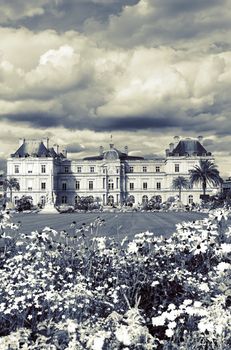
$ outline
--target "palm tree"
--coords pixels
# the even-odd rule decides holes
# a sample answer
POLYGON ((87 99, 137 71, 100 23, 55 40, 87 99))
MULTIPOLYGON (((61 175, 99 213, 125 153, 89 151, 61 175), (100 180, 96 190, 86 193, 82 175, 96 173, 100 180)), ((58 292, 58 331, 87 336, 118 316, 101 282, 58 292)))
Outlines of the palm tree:
POLYGON ((199 165, 195 165, 193 169, 189 170, 190 176, 190 181, 193 186, 194 182, 195 184, 200 183, 202 184, 203 195, 205 196, 206 194, 206 189, 208 184, 210 184, 214 186, 216 186, 220 185, 223 181, 219 174, 219 171, 217 170, 217 166, 212 162, 209 160, 200 160, 200 161, 199 165))
POLYGON ((179 199, 181 202, 181 192, 183 188, 187 189, 189 186, 189 182, 186 178, 182 176, 179 176, 174 179, 173 180, 172 184, 173 188, 179 190, 179 199))
POLYGON ((20 190, 20 186, 18 180, 15 178, 8 178, 10 179, 5 179, 3 185, 5 193, 6 192, 8 188, 10 192, 10 201, 12 204, 12 194, 13 190, 17 190, 18 191, 20 190))

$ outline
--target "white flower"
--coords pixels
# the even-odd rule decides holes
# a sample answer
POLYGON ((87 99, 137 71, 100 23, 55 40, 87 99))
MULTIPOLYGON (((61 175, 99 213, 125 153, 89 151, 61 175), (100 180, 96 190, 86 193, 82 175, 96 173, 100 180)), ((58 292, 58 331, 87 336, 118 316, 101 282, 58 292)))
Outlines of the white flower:
POLYGON ((192 304, 192 300, 190 299, 185 299, 183 303, 183 305, 187 306, 191 304, 192 304))
POLYGON ((200 301, 195 301, 194 303, 194 307, 199 308, 203 305, 202 304, 200 301))
POLYGON ((102 336, 99 337, 99 336, 95 338, 94 337, 94 341, 92 346, 92 350, 102 350, 104 343, 105 338, 102 336))
POLYGON ((173 330, 171 329, 167 329, 165 332, 165 333, 167 336, 167 337, 171 338, 174 334, 173 330))
POLYGON ((158 282, 160 281, 153 281, 151 285, 153 287, 161 283, 158 282))
POLYGON ((211 322, 207 322, 207 324, 203 319, 199 322, 198 327, 201 332, 210 331, 208 332, 213 332, 214 330, 214 326, 211 322))
POLYGON ((176 327, 177 325, 178 324, 174 321, 173 321, 168 324, 168 328, 172 329, 176 327))
POLYGON ((73 320, 67 320, 68 327, 67 328, 69 333, 74 333, 76 329, 76 325, 74 321, 73 323, 73 320))
POLYGON ((231 269, 231 265, 230 263, 222 262, 218 264, 216 268, 219 272, 225 272, 223 271, 227 270, 231 269))
POLYGON ((128 253, 137 253, 139 248, 138 247, 136 243, 137 242, 132 241, 134 242, 130 242, 128 245, 128 248, 127 249, 128 253))
POLYGON ((209 292, 210 289, 209 288, 207 283, 202 283, 199 285, 199 289, 202 291, 209 292))
POLYGON ((152 325, 155 326, 163 326, 165 323, 166 318, 164 314, 160 315, 162 316, 152 317, 152 325))
POLYGON ((169 310, 173 310, 177 308, 176 307, 172 302, 171 304, 169 304, 168 308, 169 310))
POLYGON ((223 252, 223 253, 227 253, 227 254, 231 252, 231 244, 227 243, 223 243, 221 244, 221 248, 223 252))
POLYGON ((131 341, 128 331, 128 327, 124 325, 122 325, 116 330, 115 335, 118 341, 119 341, 125 345, 131 345, 131 341))

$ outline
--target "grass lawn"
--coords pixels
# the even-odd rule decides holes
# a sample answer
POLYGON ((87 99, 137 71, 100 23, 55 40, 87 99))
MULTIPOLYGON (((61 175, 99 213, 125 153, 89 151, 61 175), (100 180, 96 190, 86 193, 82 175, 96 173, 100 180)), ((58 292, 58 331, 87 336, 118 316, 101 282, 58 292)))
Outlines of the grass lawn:
POLYGON ((51 227, 59 231, 64 230, 71 232, 70 226, 74 220, 76 223, 76 228, 80 228, 83 223, 88 224, 92 222, 98 217, 105 220, 105 224, 99 228, 98 235, 101 236, 113 236, 122 239, 127 236, 132 239, 136 233, 147 231, 153 232, 157 235, 170 236, 175 230, 175 225, 183 221, 191 221, 204 218, 207 215, 202 213, 188 212, 127 212, 125 213, 84 213, 62 214, 22 214, 22 213, 14 215, 12 222, 21 221, 22 225, 20 229, 20 232, 28 233, 35 230, 35 229, 40 230, 47 226, 51 227))

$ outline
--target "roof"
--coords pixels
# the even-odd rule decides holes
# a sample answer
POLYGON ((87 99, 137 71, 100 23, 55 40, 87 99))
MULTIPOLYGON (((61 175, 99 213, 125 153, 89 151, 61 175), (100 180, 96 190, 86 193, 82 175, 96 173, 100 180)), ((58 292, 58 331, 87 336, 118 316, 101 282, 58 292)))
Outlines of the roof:
POLYGON ((145 159, 143 157, 135 156, 130 156, 126 153, 124 153, 115 148, 113 144, 110 144, 110 149, 97 156, 95 156, 85 157, 84 160, 94 161, 99 160, 118 160, 116 159, 125 160, 141 160, 145 159))
POLYGON ((198 140, 186 139, 185 140, 181 140, 169 155, 172 156, 174 156, 179 155, 177 156, 194 155, 200 156, 207 155, 211 155, 211 153, 206 150, 198 140))
POLYGON ((18 149, 15 153, 10 156, 13 157, 50 157, 55 158, 59 156, 55 151, 54 148, 48 148, 44 145, 42 141, 38 140, 32 140, 28 141, 24 141, 24 142, 18 149))

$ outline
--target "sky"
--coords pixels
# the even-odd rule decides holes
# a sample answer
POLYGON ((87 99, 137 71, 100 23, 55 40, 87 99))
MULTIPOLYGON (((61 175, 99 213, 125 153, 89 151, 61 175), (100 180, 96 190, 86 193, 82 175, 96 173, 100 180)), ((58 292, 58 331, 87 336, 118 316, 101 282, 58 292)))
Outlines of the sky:
POLYGON ((9 155, 17 150, 19 138, 36 138, 49 137, 51 145, 56 144, 67 149, 70 158, 81 158, 88 155, 97 154, 100 146, 107 148, 112 134, 114 145, 121 150, 128 144, 130 155, 162 156, 175 135, 194 138, 203 134, 205 148, 213 153, 222 176, 231 176, 231 117, 231 4, 229 0, 33 0, 0 0, 0 125, 1 131, 0 166, 9 155))

